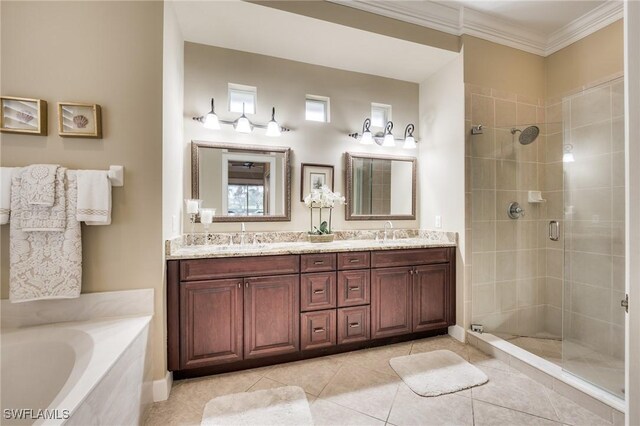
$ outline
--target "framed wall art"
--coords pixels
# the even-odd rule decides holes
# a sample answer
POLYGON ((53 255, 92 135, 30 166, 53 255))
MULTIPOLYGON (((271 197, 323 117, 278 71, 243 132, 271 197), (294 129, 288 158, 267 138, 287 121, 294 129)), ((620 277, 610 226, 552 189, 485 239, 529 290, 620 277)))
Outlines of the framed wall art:
POLYGON ((324 185, 327 185, 333 192, 334 188, 334 167, 331 165, 327 165, 307 163, 301 163, 301 192, 300 201, 304 201, 304 197, 311 192, 311 190, 320 188, 324 185))
POLYGON ((66 102, 60 102, 58 105, 58 123, 59 135, 63 137, 90 138, 102 138, 101 113, 101 105, 66 102))
POLYGON ((47 136, 47 104, 45 100, 18 97, 2 96, 0 99, 0 106, 1 110, 0 119, 0 132, 7 133, 26 134, 47 136))

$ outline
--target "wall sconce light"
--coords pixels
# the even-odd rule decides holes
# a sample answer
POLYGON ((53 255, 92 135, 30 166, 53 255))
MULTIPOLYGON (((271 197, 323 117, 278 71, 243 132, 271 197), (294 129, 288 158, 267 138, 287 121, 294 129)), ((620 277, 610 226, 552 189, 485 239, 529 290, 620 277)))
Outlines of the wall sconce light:
POLYGON ((393 135, 392 131, 394 126, 391 121, 387 122, 384 132, 373 135, 370 129, 371 121, 368 117, 363 124, 362 134, 356 132, 349 134, 349 136, 359 141, 363 145, 370 145, 374 143, 384 147, 396 147, 396 141, 404 142, 402 146, 405 149, 415 149, 417 146, 417 142, 413 134, 415 127, 412 123, 406 126, 403 139, 396 139, 393 135))
POLYGON ((561 160, 565 163, 571 163, 575 161, 575 159, 572 151, 573 147, 571 144, 565 144, 563 150, 563 160, 561 160))
POLYGON ((275 107, 272 108, 272 114, 271 121, 266 124, 260 124, 252 123, 246 116, 244 111, 245 107, 244 102, 242 115, 234 121, 225 120, 219 119, 214 110, 214 97, 211 100, 211 108, 210 112, 203 116, 196 117, 192 117, 193 120, 202 123, 203 127, 214 130, 220 130, 220 124, 232 125, 237 132, 247 134, 252 132, 254 128, 266 129, 266 136, 273 137, 279 136, 284 132, 288 132, 292 130, 290 129, 279 125, 275 118, 275 107))

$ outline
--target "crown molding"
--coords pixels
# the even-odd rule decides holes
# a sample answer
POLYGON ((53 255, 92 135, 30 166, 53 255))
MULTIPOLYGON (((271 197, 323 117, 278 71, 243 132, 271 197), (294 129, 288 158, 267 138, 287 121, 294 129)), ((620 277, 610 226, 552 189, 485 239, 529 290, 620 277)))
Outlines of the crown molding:
POLYGON ((610 0, 571 22, 559 30, 549 35, 545 55, 545 57, 609 25, 618 20, 623 18, 624 8, 624 3, 621 1, 610 0))
POLYGON ((429 2, 429 8, 417 7, 409 2, 379 1, 355 0, 326 0, 332 3, 338 4, 387 17, 392 18, 454 35, 460 35, 459 29, 460 27, 459 23, 460 13, 458 7, 446 5, 434 2, 429 2))
POLYGON ((449 3, 445 4, 435 1, 409 2, 352 0, 328 0, 328 1, 372 13, 396 19, 458 36, 466 34, 545 57, 589 35, 622 18, 623 14, 623 2, 619 0, 610 0, 571 22, 557 31, 549 35, 525 29, 489 14, 449 3))

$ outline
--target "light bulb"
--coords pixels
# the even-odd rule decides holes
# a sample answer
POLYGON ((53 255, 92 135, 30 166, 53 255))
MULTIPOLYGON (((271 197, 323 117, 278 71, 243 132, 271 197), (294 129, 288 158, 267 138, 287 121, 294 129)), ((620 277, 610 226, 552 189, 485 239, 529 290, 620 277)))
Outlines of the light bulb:
POLYGON ((417 147, 415 140, 413 136, 407 136, 405 139, 403 147, 405 149, 416 149, 416 145, 417 147))
POLYGON ((216 114, 212 112, 209 112, 205 117, 204 121, 203 126, 208 129, 219 130, 220 126, 218 118, 216 114))
POLYGON ((365 131, 362 135, 362 136, 360 140, 360 144, 366 145, 370 145, 374 143, 372 135, 373 134, 369 131, 365 131))
POLYGON ((247 117, 243 115, 236 122, 235 130, 240 133, 251 133, 252 129, 251 124, 247 117))
POLYGON ((271 120, 267 125, 266 136, 273 137, 277 137, 281 135, 281 132, 280 127, 276 121, 275 120, 271 120))
POLYGON ((575 161, 575 160, 574 156, 572 152, 565 152, 563 155, 563 162, 566 163, 571 163, 575 161))
POLYGON ((394 136, 390 133, 386 133, 388 134, 385 134, 382 145, 384 147, 394 147, 395 145, 395 141, 394 136))

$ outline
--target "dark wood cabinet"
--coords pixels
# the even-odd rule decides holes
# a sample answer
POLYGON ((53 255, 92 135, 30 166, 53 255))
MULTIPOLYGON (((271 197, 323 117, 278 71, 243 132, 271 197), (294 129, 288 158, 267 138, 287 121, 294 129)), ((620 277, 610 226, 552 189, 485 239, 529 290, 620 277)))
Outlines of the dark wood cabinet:
POLYGON ((370 306, 357 306, 359 307, 341 308, 337 310, 337 320, 338 324, 337 333, 337 343, 342 344, 367 341, 370 339, 370 306))
POLYGON ((364 270, 356 270, 342 271, 338 272, 337 297, 337 303, 339 307, 343 307, 361 305, 370 303, 370 272, 369 268, 364 270))
POLYGON ((181 368, 186 368, 238 361, 243 359, 243 298, 242 279, 228 279, 222 280, 184 283, 180 288, 181 312, 180 318, 181 336, 180 342, 181 348, 181 368))
POLYGON ((449 273, 449 264, 437 264, 415 267, 413 275, 413 318, 412 331, 416 332, 437 329, 449 326, 449 317, 450 303, 455 303, 455 301, 450 301, 448 293, 449 273))
POLYGON ((330 309, 331 310, 301 313, 301 350, 317 349, 332 346, 336 344, 336 310, 330 309))
POLYGON ((284 275, 267 277, 245 278, 244 341, 244 355, 245 359, 284 354, 297 351, 299 347, 299 275, 284 275))
POLYGON ((336 307, 336 272, 322 272, 318 273, 302 274, 300 284, 301 311, 306 311, 330 309, 336 307))
POLYGON ((167 267, 167 338, 168 369, 181 378, 254 367, 440 334, 447 332, 447 327, 455 323, 455 247, 381 250, 355 252, 176 260, 168 260, 167 267))
POLYGON ((400 267, 398 268, 391 268, 375 269, 371 271, 371 291, 372 295, 371 312, 371 338, 380 338, 410 333, 412 328, 411 305, 412 282, 410 273, 413 269, 409 267, 400 267))

